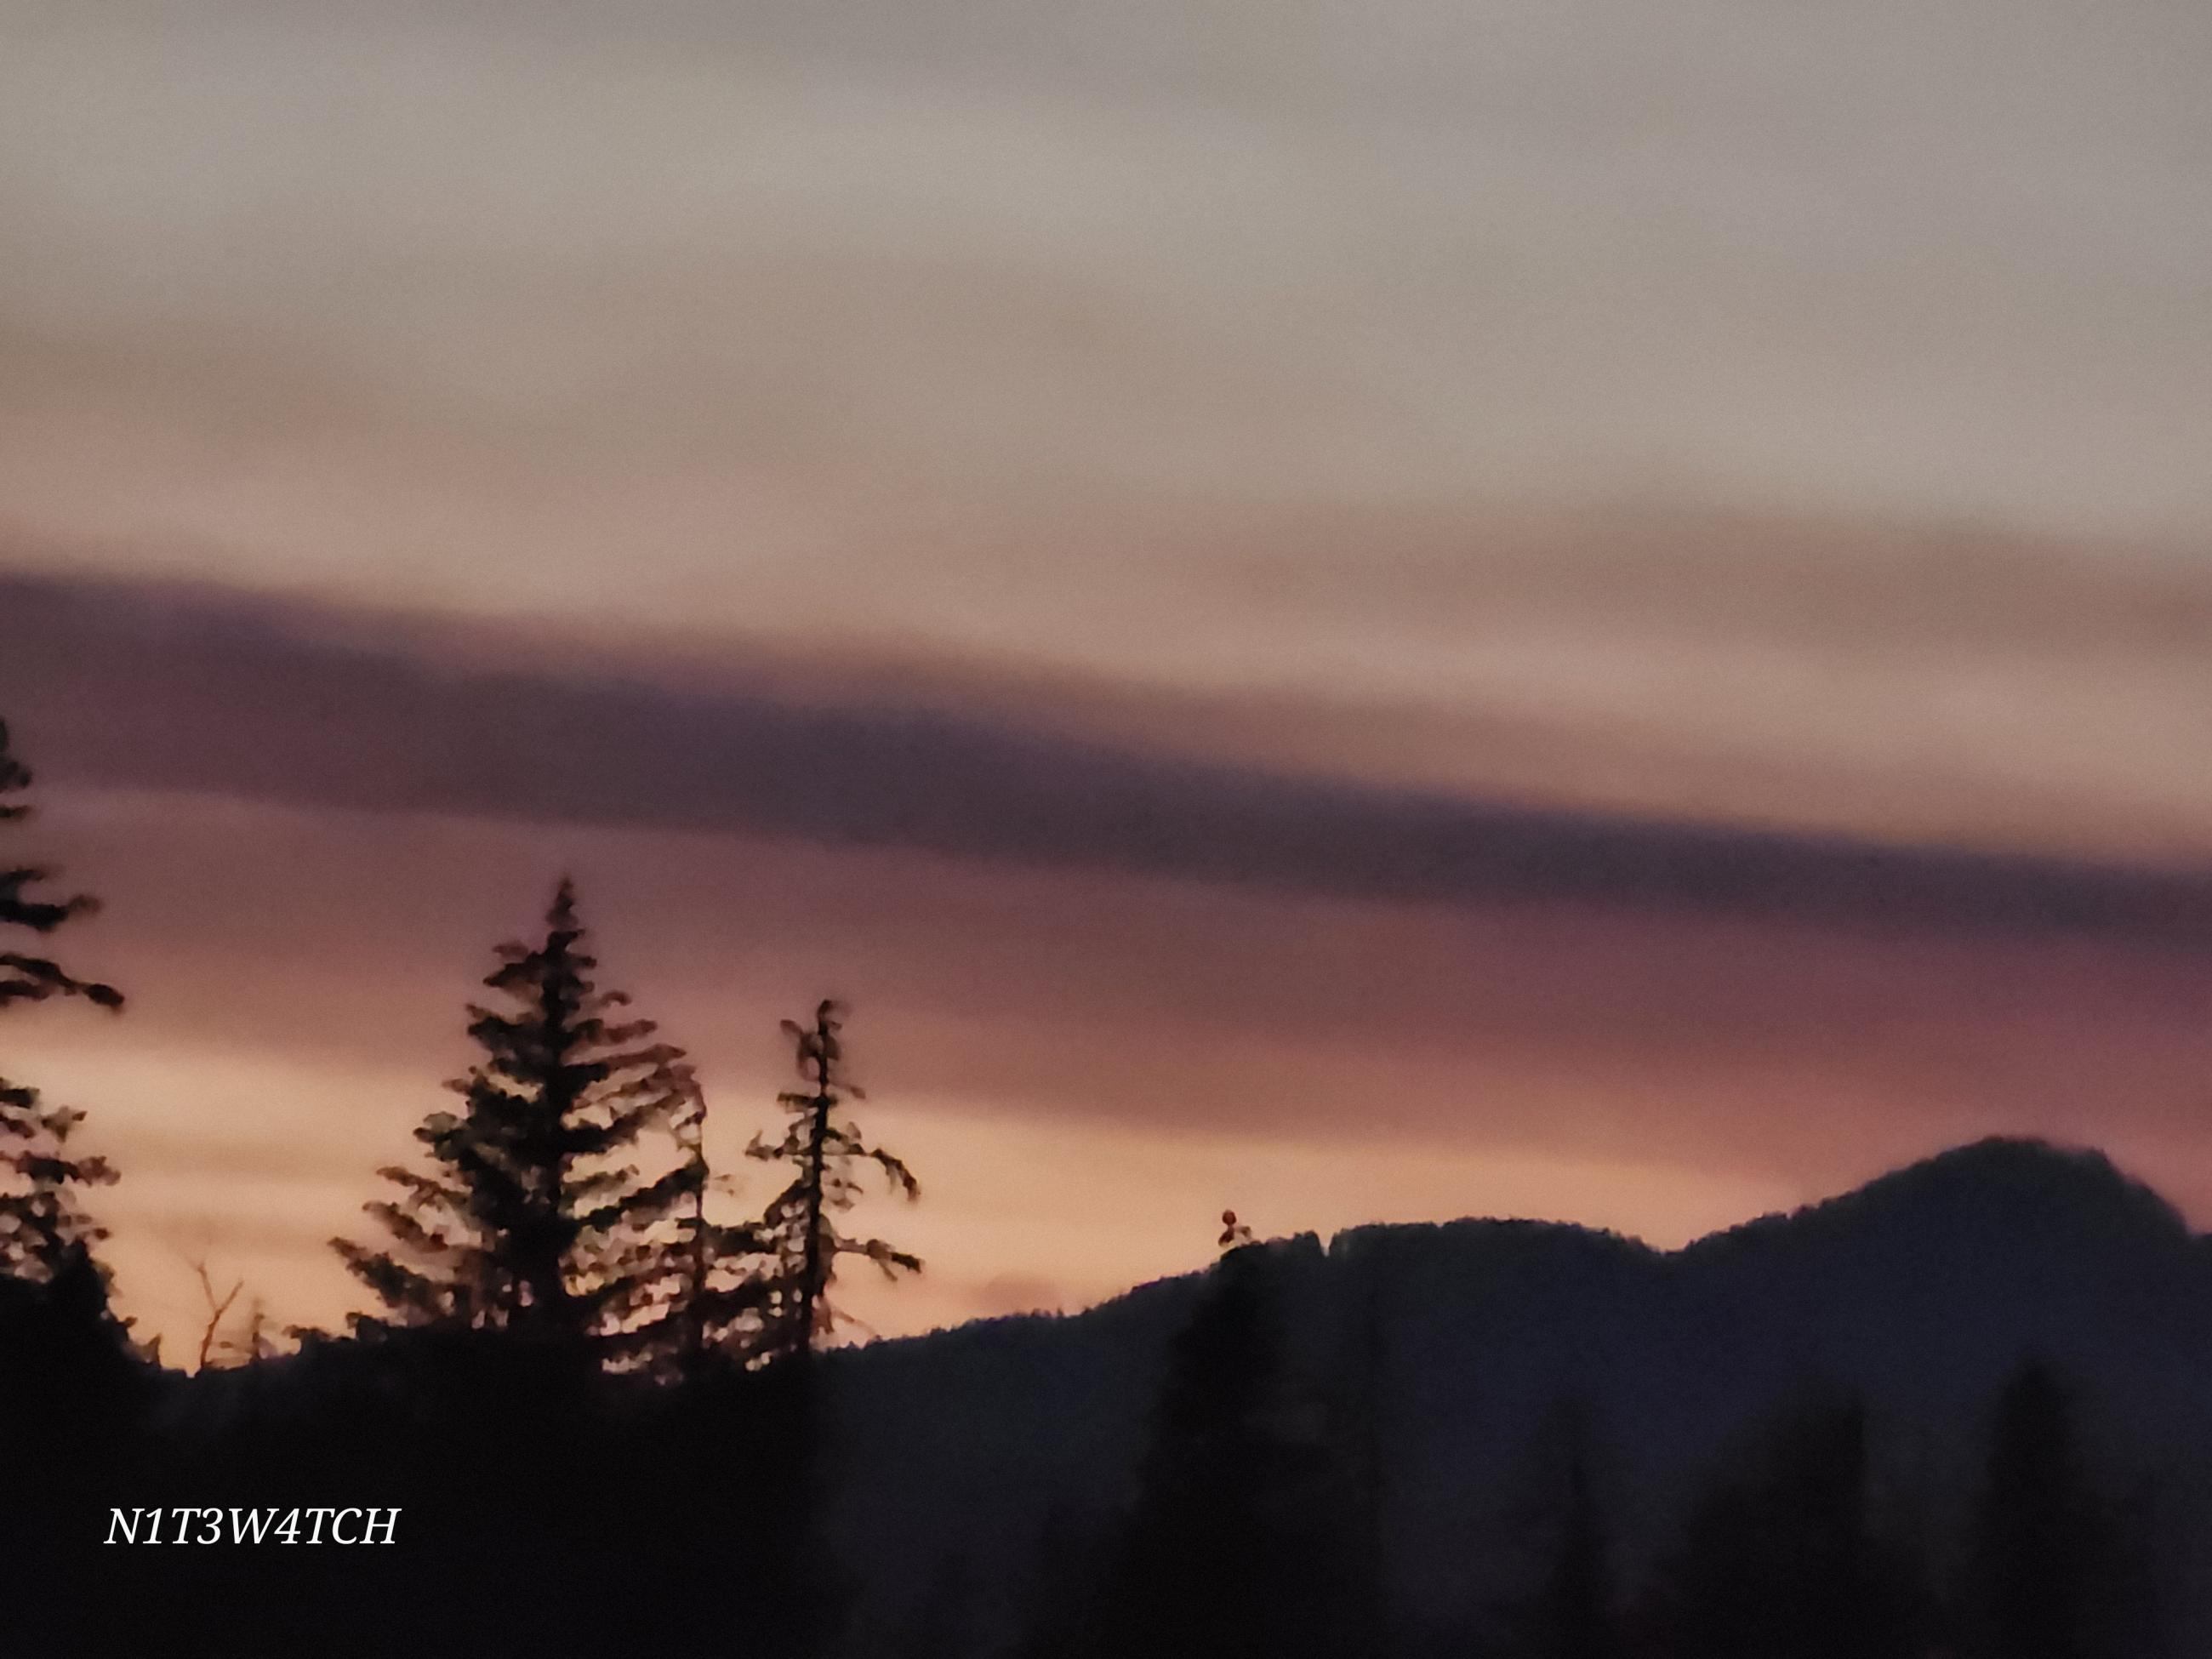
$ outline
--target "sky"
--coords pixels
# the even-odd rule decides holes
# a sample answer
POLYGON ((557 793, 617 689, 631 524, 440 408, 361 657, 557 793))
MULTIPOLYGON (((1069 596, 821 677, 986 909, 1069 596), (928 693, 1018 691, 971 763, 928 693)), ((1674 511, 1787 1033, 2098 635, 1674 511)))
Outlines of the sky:
POLYGON ((883 1333, 1035 1306, 1070 1308, 1208 1258, 1224 1206, 1266 1233, 1485 1212, 1572 1218, 1674 1243, 1975 1135, 2014 1131, 2103 1144, 2204 1220, 2212 1208, 2212 14, 2187 0, 1878 0, 1850 8, 1697 0, 1163 0, 799 3, 0 0, 0 710, 40 777, 40 820, 19 838, 107 902, 69 953, 131 994, 120 1019, 54 1006, 8 1018, 5 1069, 82 1106, 126 1178, 103 1198, 126 1311, 188 1346, 200 1323, 196 1260, 289 1320, 334 1322, 359 1298, 328 1251, 466 1057, 463 1005, 570 871, 609 975, 700 1059, 725 1159, 774 1116, 779 1018, 842 995, 871 1125, 916 1166, 925 1200, 862 1213, 931 1262, 918 1285, 854 1288, 854 1310, 883 1333))

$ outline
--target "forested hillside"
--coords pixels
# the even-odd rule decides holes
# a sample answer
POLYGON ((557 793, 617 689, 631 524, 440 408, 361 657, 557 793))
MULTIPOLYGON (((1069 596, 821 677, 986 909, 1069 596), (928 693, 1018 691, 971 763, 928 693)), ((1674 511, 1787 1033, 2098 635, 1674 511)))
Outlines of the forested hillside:
POLYGON ((2092 1154, 1989 1141, 1898 1173, 1843 1199, 1665 1252, 1573 1227, 1475 1220, 1233 1247, 1211 1273, 1154 1284, 1079 1316, 1012 1318, 825 1353, 814 1367, 714 1368, 676 1382, 596 1370, 529 1331, 390 1330, 308 1340, 297 1353, 186 1376, 144 1364, 103 1322, 97 1279, 7 1287, 8 1419, 43 1474, 8 1518, 33 1604, 97 1652, 161 1632, 311 1640, 323 1651, 512 1651, 651 1634, 729 1654, 2184 1654, 2203 1651, 2212 1583, 2212 1257, 2166 1204, 2092 1154), (404 1510, 399 1545, 388 1552, 99 1547, 109 1504, 387 1503, 404 1510))

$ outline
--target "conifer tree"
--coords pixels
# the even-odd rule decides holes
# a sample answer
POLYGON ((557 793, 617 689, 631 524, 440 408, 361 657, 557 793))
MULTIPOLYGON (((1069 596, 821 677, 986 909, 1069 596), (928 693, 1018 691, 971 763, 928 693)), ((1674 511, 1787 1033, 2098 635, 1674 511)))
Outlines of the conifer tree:
POLYGON ((1669 1659, 1916 1659, 1924 1650, 1924 1609, 1908 1565, 1874 1528, 1867 1419, 1862 1404, 1849 1397, 1816 1403, 1791 1415, 1771 1437, 1753 1472, 1727 1477, 1709 1491, 1692 1515, 1684 1547, 1665 1567, 1644 1613, 1644 1649, 1669 1659))
POLYGON ((1529 1568, 1516 1599, 1504 1609, 1509 1652, 1529 1659, 1609 1659, 1619 1651, 1608 1535, 1600 1506, 1588 1411, 1579 1400, 1567 1399, 1551 1407, 1539 1432, 1530 1486, 1512 1521, 1529 1568))
POLYGON ((384 1304, 387 1317, 357 1318, 357 1325, 446 1323, 523 1331, 555 1342, 599 1338, 619 1352, 623 1328, 649 1314, 665 1267, 653 1235, 684 1190, 682 1170, 645 1182, 623 1158, 647 1127, 669 1120, 696 1091, 681 1050, 653 1038, 652 1021, 609 1018, 629 1000, 623 992, 599 989, 570 881, 562 880, 546 916, 543 942, 499 946, 500 966, 483 982, 507 1000, 504 1010, 471 1005, 470 1032, 486 1056, 450 1086, 465 1103, 461 1112, 434 1112, 414 1133, 429 1156, 427 1173, 395 1166, 380 1171, 401 1195, 365 1206, 392 1237, 382 1249, 338 1238, 332 1247, 384 1304))
POLYGON ((875 1263, 888 1278, 921 1270, 921 1260, 879 1239, 848 1237, 836 1218, 852 1206, 861 1190, 860 1165, 875 1164, 893 1191, 918 1199, 920 1184, 900 1158, 866 1140, 856 1123, 837 1114, 845 1099, 866 1097, 841 1073, 840 1006, 826 999, 818 1005, 810 1027, 785 1020, 781 1029, 793 1041, 798 1073, 810 1086, 778 1096, 789 1117, 782 1139, 772 1145, 756 1135, 747 1156, 790 1167, 789 1183, 770 1200, 760 1225, 761 1238, 775 1257, 771 1272, 771 1304, 761 1351, 762 1358, 808 1358, 837 1318, 828 1297, 839 1256, 858 1255, 875 1263))
POLYGON ((1138 1490, 1107 1565, 1109 1581, 1098 1616, 1074 1650, 1086 1659, 1115 1659, 1139 1652, 1160 1659, 1308 1659, 1357 1650, 1373 1631, 1347 1632, 1339 1560, 1344 1542, 1333 1509, 1341 1492, 1325 1428, 1293 1375, 1269 1248, 1252 1243, 1231 1247, 1212 1267, 1189 1319, 1172 1341, 1139 1468, 1138 1490))
POLYGON ((625 1340, 641 1366, 674 1378, 692 1376, 715 1357, 738 1361, 759 1347, 774 1287, 757 1268, 770 1252, 759 1224, 719 1222, 708 1212, 708 1198, 726 1183, 712 1169, 704 1142, 708 1109, 703 1091, 692 1084, 685 1088, 669 1123, 679 1151, 679 1164, 669 1180, 673 1212, 668 1238, 640 1262, 640 1273, 659 1280, 652 1312, 627 1331, 625 1340))
MULTIPOLYGON (((82 1111, 46 1104, 37 1090, 0 1078, 0 1169, 7 1177, 0 1190, 0 1274, 43 1280, 55 1279, 73 1255, 88 1252, 106 1236, 82 1206, 81 1189, 112 1182, 116 1174, 103 1158, 78 1153, 70 1144, 83 1117, 82 1111)), ((41 951, 0 947, 0 1006, 75 996, 111 1011, 121 1007, 122 995, 106 984, 76 978, 41 951)), ((38 866, 0 866, 0 930, 16 929, 42 939, 95 908, 95 901, 83 895, 50 898, 35 891, 55 873, 38 866)), ((6 725, 0 722, 0 825, 22 822, 31 809, 16 797, 31 783, 31 773, 11 752, 6 725)))
POLYGON ((2014 1374, 1999 1401, 1972 1547, 1968 1652, 1977 1659, 2096 1659, 2129 1650, 2119 1637, 2123 1570, 2116 1516, 2093 1486, 2080 1443, 2072 1398, 2047 1364, 2031 1360, 2014 1374))
POLYGON ((1395 1437, 1394 1380, 1400 1365, 1394 1351, 1392 1311, 1398 1291, 1395 1237, 1386 1230, 1370 1230, 1349 1241, 1348 1267, 1331 1387, 1326 1400, 1331 1452, 1336 1468, 1344 1541, 1335 1553, 1341 1559, 1345 1622, 1352 1642, 1370 1651, 1382 1652, 1389 1645, 1389 1608, 1386 1586, 1386 1529, 1392 1473, 1387 1451, 1395 1437))

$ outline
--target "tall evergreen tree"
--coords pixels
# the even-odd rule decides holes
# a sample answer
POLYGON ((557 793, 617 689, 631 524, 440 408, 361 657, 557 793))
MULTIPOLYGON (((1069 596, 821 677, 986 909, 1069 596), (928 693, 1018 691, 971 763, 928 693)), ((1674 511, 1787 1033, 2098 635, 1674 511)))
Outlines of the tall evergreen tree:
POLYGON ((1579 1401, 1569 1399, 1552 1407, 1538 1436, 1529 1488, 1514 1517, 1513 1533, 1528 1558, 1528 1571, 1516 1600, 1504 1609, 1507 1652, 1528 1659, 1609 1659, 1620 1650, 1609 1540, 1599 1498, 1588 1410, 1579 1401))
POLYGON ((687 1085, 669 1125, 679 1151, 679 1162, 671 1178, 673 1217, 656 1264, 641 1263, 643 1271, 659 1280, 652 1310, 626 1332, 625 1340, 641 1366, 672 1377, 693 1376, 712 1361, 740 1362, 759 1347, 769 1316, 774 1284, 758 1270, 771 1252, 759 1224, 720 1222, 709 1213, 709 1198, 726 1183, 714 1172, 706 1148, 707 1103, 703 1090, 687 1085))
POLYGON ((2121 1565, 2117 1519, 2093 1486, 2080 1445, 2072 1398, 2047 1364, 2030 1360, 2013 1376, 1998 1402, 1972 1547, 1969 1593, 1969 1652, 1977 1659, 2094 1659, 2130 1650, 2119 1635, 2121 1565))
POLYGON ((1665 1568, 1643 1615, 1645 1651, 1674 1659, 1917 1659, 1923 1650, 1923 1611, 1911 1574, 1872 1525, 1867 1424, 1863 1407, 1854 1399, 1802 1411, 1784 1425, 1753 1473, 1717 1483, 1696 1509, 1682 1551, 1665 1568))
MULTIPOLYGON (((46 1104, 37 1090, 0 1077, 0 1168, 8 1177, 0 1189, 0 1274, 44 1280, 58 1276, 73 1255, 88 1251, 106 1236, 82 1208, 82 1189, 113 1182, 116 1174, 103 1158, 79 1154, 70 1143, 84 1115, 75 1109, 46 1104)), ((0 948, 0 1007, 72 996, 113 1011, 122 1006, 121 994, 104 983, 76 978, 41 951, 0 948)), ((55 872, 41 866, 0 866, 0 930, 15 929, 41 939, 95 908, 95 901, 83 895, 49 897, 37 891, 55 872)), ((22 822, 32 810, 19 797, 32 781, 30 771, 12 754, 6 725, 0 722, 0 825, 22 822)))
POLYGON ((838 1225, 837 1216, 852 1206, 861 1191, 860 1165, 876 1164, 892 1190, 918 1199, 920 1184, 900 1158, 866 1140, 856 1123, 837 1113, 846 1098, 866 1098, 842 1073, 840 1006, 824 999, 808 1027, 786 1020, 781 1029, 793 1041, 797 1069, 809 1086, 778 1096, 789 1117, 784 1136, 773 1145, 757 1135, 746 1150, 750 1157, 789 1167, 792 1177, 767 1206, 758 1231, 774 1256, 770 1307, 761 1351, 763 1358, 809 1357, 837 1318, 828 1296, 839 1257, 855 1254, 874 1262, 888 1278, 921 1270, 921 1260, 881 1239, 849 1237, 838 1225))
POLYGON ((1338 1490, 1331 1506, 1340 1517, 1342 1544, 1336 1551, 1346 1643, 1369 1653, 1383 1654, 1392 1643, 1386 1533, 1393 1474, 1389 1454, 1397 1425, 1395 1401, 1402 1362, 1394 1351, 1394 1310, 1400 1296, 1395 1235, 1379 1228, 1358 1234, 1349 1254, 1333 1376, 1325 1399, 1329 1443, 1338 1490))
POLYGON ((365 1206, 392 1237, 385 1249, 337 1239, 332 1247, 384 1304, 387 1317, 357 1321, 363 1325, 444 1323, 520 1330, 557 1341, 595 1337, 617 1342, 624 1327, 649 1314, 665 1262, 653 1235, 684 1192, 682 1170, 647 1182, 623 1158, 647 1127, 671 1119, 695 1090, 680 1048, 654 1041, 652 1021, 608 1018, 629 1000, 623 993, 598 988, 571 883, 564 878, 547 914, 542 943, 500 945, 500 966, 483 982, 508 1000, 505 1010, 471 1005, 470 1032, 487 1057, 449 1085, 464 1099, 463 1111, 433 1113, 414 1133, 429 1156, 427 1173, 394 1166, 380 1171, 402 1194, 365 1206))
POLYGON ((1266 1245, 1238 1244, 1216 1262, 1195 1310, 1172 1344, 1139 1470, 1138 1492, 1109 1560, 1100 1614, 1076 1651, 1088 1659, 1116 1659, 1139 1653, 1162 1659, 1306 1659, 1350 1652, 1377 1652, 1371 1631, 1348 1630, 1342 1577, 1341 1480, 1329 1446, 1326 1418, 1292 1376, 1272 1259, 1266 1245))

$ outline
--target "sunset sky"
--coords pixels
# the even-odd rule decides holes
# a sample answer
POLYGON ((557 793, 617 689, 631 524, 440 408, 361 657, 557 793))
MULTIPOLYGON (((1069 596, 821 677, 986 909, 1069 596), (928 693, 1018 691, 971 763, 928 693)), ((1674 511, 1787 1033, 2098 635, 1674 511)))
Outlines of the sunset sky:
POLYGON ((882 1332, 1097 1297, 1207 1259, 1224 1205, 1267 1233, 1483 1212, 1571 1218, 1674 1243, 1971 1136, 2013 1130, 2094 1142, 2212 1221, 2212 13, 2197 0, 1881 0, 1821 7, 1715 0, 1065 1, 567 0, 0 0, 0 710, 40 779, 40 819, 15 840, 107 901, 64 954, 131 994, 121 1020, 60 1005, 8 1016, 0 1069, 82 1106, 126 1179, 102 1198, 126 1310, 180 1342, 198 1328, 195 1258, 291 1320, 332 1322, 361 1300, 328 1250, 467 1056, 463 1004, 571 871, 608 974, 701 1060, 726 1157, 773 1118, 780 1018, 844 996, 867 1123, 916 1166, 925 1201, 865 1214, 930 1261, 922 1283, 853 1300, 882 1332))

